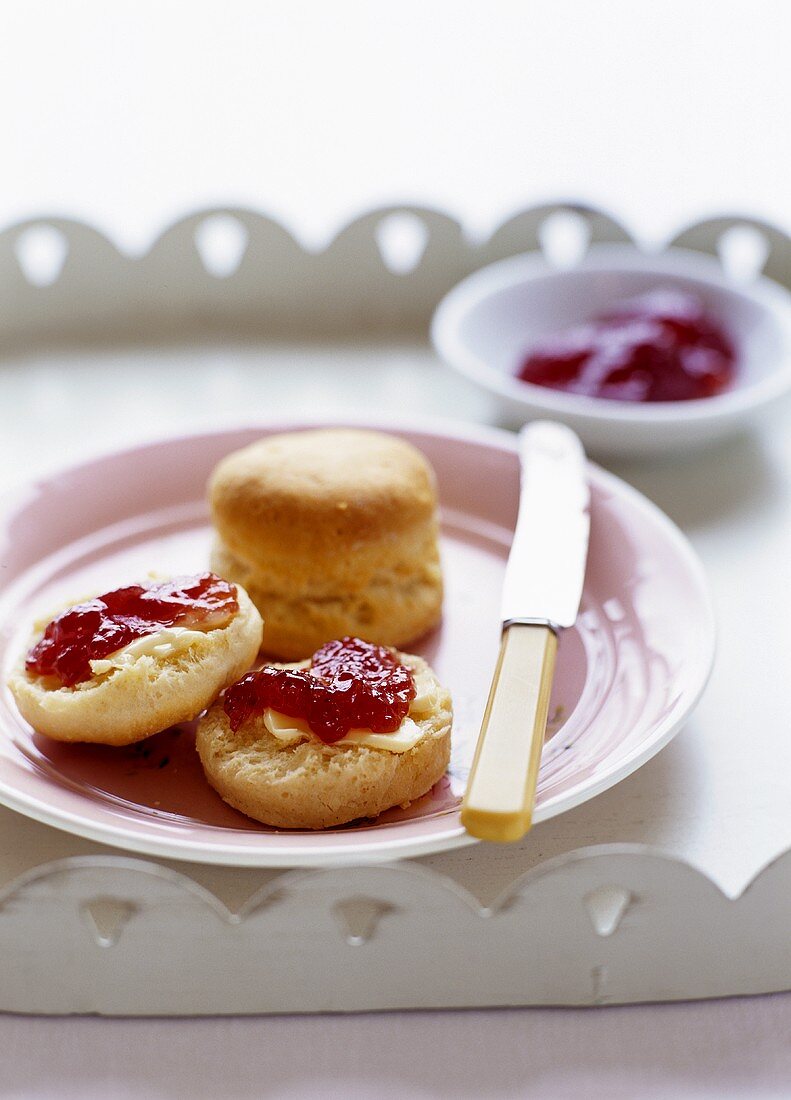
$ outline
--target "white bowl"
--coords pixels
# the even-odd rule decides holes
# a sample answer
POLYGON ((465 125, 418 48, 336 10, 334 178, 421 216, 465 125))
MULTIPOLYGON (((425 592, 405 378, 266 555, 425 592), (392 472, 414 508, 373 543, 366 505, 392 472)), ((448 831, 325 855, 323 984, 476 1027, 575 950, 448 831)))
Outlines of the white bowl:
POLYGON ((791 292, 763 276, 745 284, 727 278, 717 258, 690 250, 670 249, 660 254, 647 254, 630 245, 594 245, 579 265, 569 270, 553 269, 539 252, 515 256, 474 272, 446 295, 433 317, 431 335, 438 354, 451 366, 498 397, 502 414, 511 422, 523 423, 537 416, 558 419, 574 429, 591 452, 614 455, 654 454, 692 448, 717 440, 750 422, 761 411, 791 390, 791 292), (520 381, 514 374, 528 350, 542 337, 590 318, 622 300, 667 285, 695 293, 715 316, 719 317, 737 345, 737 370, 734 384, 722 394, 699 400, 637 404, 570 394, 520 381))

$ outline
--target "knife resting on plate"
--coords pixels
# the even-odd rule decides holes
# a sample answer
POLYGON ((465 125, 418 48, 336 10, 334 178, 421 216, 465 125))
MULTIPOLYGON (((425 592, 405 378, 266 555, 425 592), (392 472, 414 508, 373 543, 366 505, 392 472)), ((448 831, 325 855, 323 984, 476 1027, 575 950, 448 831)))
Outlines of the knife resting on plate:
POLYGON ((502 642, 461 812, 461 821, 468 833, 483 840, 518 841, 530 829, 560 630, 575 624, 583 587, 589 535, 589 496, 582 445, 572 430, 554 422, 540 421, 524 427, 519 438, 521 482, 518 518, 506 571, 502 599, 502 642))

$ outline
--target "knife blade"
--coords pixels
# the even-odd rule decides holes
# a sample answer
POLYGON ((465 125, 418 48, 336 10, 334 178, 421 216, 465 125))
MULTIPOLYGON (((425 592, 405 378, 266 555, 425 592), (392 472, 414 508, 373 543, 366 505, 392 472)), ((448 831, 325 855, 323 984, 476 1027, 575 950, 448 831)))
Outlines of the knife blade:
POLYGON ((521 838, 530 828, 559 635, 576 620, 583 587, 589 535, 589 492, 585 471, 585 455, 579 439, 568 427, 544 420, 530 424, 520 432, 519 447, 521 474, 519 512, 503 585, 501 618, 504 634, 460 816, 467 832, 483 839, 509 841, 521 838))
POLYGON ((576 621, 583 585, 589 533, 589 492, 585 472, 585 455, 578 437, 565 425, 540 420, 525 427, 519 435, 521 482, 518 518, 507 565, 502 595, 502 626, 521 621, 542 621, 560 628, 570 627, 576 621))

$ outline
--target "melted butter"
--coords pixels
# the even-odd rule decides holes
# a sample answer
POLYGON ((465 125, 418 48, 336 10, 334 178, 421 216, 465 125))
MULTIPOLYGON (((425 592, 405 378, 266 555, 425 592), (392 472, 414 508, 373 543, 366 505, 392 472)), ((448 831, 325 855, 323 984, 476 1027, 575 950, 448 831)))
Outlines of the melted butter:
POLYGON ((181 652, 197 641, 206 637, 206 632, 185 627, 172 626, 162 628, 155 632, 136 639, 115 653, 103 659, 90 661, 91 669, 94 675, 101 676, 113 670, 127 668, 141 657, 148 656, 158 659, 168 659, 181 652))
MULTIPOLYGON (((425 671, 415 675, 416 696, 411 704, 408 716, 404 718, 398 729, 392 733, 377 733, 364 729, 351 730, 340 740, 334 743, 338 746, 355 745, 398 753, 405 752, 414 747, 426 734, 415 718, 430 711, 436 705, 437 693, 433 678, 425 671)), ((292 745, 307 739, 317 739, 304 719, 295 718, 268 708, 263 713, 264 723, 268 731, 284 744, 292 745)))
POLYGON ((410 705, 409 714, 424 714, 436 708, 438 697, 436 681, 427 669, 413 675, 416 689, 416 696, 410 705))

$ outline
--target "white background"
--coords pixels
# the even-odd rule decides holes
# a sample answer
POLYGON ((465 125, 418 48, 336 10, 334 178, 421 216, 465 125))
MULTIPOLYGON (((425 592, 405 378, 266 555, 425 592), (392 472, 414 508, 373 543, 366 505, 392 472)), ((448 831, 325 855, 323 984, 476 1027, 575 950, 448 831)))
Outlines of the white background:
MULTIPOLYGON (((646 240, 661 240, 695 217, 717 212, 751 212, 791 229, 791 157, 789 153, 791 8, 782 1, 720 2, 562 2, 236 3, 59 3, 53 0, 0 7, 0 227, 29 215, 62 214, 91 220, 127 250, 142 251, 168 221, 198 206, 239 202, 281 217, 303 240, 318 247, 363 208, 394 200, 433 204, 461 217, 472 233, 484 234, 515 209, 542 199, 579 198, 608 208, 646 240)), ((0 1090, 13 1097, 379 1096, 659 1096, 788 1095, 791 998, 778 997, 709 1005, 570 1011, 521 1011, 233 1021, 132 1021, 0 1019, 0 1090)))
POLYGON ((714 212, 752 212, 786 225, 791 221, 791 159, 788 155, 791 14, 784 0, 597 0, 456 1, 452 0, 239 2, 234 0, 117 0, 113 3, 28 0, 3 4, 0 40, 0 226, 27 215, 62 213, 91 220, 126 248, 142 250, 167 222, 198 205, 241 202, 281 217, 303 238, 318 245, 360 209, 389 200, 426 202, 458 214, 476 232, 485 232, 525 202, 578 196, 611 209, 644 237, 664 237, 685 221, 714 212))

